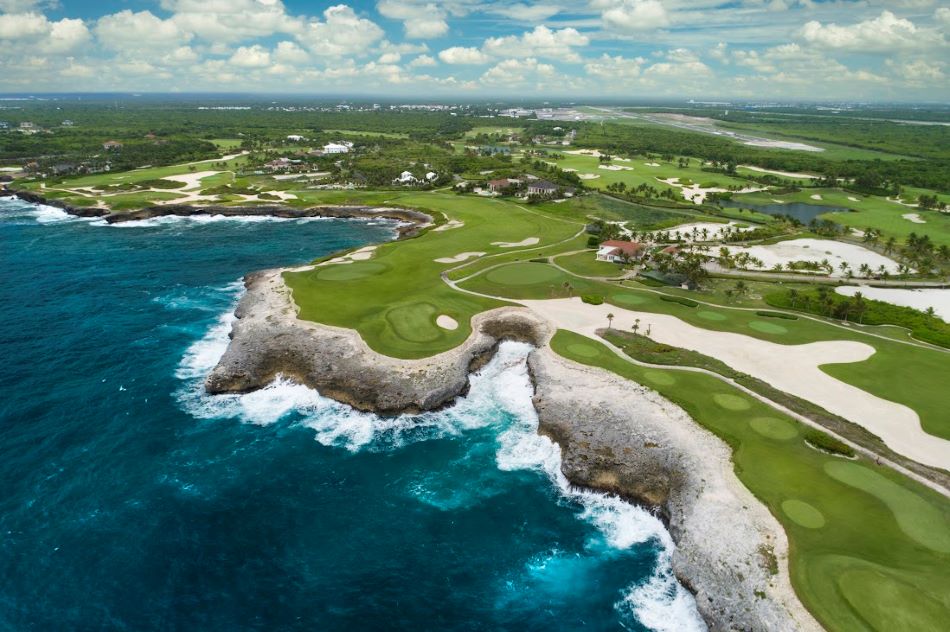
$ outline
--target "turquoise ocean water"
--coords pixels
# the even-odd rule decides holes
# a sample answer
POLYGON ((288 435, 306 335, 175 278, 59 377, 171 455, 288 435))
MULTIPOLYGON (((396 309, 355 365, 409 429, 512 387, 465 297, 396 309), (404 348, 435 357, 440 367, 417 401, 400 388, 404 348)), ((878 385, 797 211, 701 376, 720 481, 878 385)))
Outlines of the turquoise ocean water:
POLYGON ((204 377, 224 350, 242 275, 257 269, 299 263, 339 249, 393 238, 390 224, 342 220, 161 219, 116 226, 68 217, 56 209, 0 198, 0 630, 701 630, 691 597, 669 575, 669 538, 656 518, 616 499, 571 489, 560 473, 558 448, 537 435, 523 345, 506 343, 494 361, 473 378, 472 391, 449 410, 413 417, 384 418, 355 412, 283 379, 258 393, 210 398, 200 388, 204 377))

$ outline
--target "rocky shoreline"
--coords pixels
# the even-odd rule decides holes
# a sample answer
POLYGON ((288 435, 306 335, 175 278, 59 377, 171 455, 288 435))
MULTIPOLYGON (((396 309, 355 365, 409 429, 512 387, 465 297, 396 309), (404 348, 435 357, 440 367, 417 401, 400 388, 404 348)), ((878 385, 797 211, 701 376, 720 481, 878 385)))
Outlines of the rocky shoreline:
POLYGON ((554 332, 553 327, 527 308, 506 307, 479 314, 472 321, 473 332, 466 342, 454 349, 422 360, 397 360, 372 351, 355 331, 299 320, 289 288, 284 284, 281 269, 251 274, 245 280, 247 291, 237 307, 229 348, 205 381, 209 393, 247 392, 264 387, 280 373, 318 390, 324 395, 363 410, 386 414, 411 413, 448 406, 468 389, 468 375, 488 361, 501 341, 514 339, 536 346, 529 358, 540 432, 558 443, 562 451, 562 471, 572 484, 616 495, 656 511, 666 523, 676 545, 671 561, 676 575, 695 595, 698 609, 711 630, 818 630, 822 629, 799 602, 788 580, 788 541, 779 523, 734 476, 729 447, 690 419, 686 413, 656 393, 603 370, 580 365, 556 355, 547 344, 554 332))
POLYGON ((231 217, 242 217, 265 216, 292 219, 319 217, 345 219, 383 219, 400 222, 396 229, 400 239, 416 236, 424 228, 433 225, 433 218, 419 211, 394 207, 378 207, 362 205, 325 205, 301 208, 277 204, 271 205, 242 206, 198 205, 181 205, 171 204, 150 206, 131 211, 115 212, 103 207, 77 207, 30 192, 2 189, 0 197, 15 197, 27 202, 55 207, 77 217, 95 217, 111 223, 146 220, 158 217, 171 216, 187 217, 202 215, 213 215, 231 217))

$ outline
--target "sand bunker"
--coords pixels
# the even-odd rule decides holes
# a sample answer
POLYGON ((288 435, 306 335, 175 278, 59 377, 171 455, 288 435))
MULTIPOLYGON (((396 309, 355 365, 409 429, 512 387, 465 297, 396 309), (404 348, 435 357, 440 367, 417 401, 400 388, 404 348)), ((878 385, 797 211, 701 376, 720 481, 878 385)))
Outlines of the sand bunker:
POLYGON ((613 171, 633 171, 634 168, 620 165, 599 165, 598 169, 613 171))
POLYGON ((598 150, 588 150, 571 150, 564 153, 572 155, 577 155, 590 156, 598 158, 604 155, 598 150))
POLYGON ((357 261, 363 261, 371 259, 378 246, 367 246, 354 251, 345 255, 331 259, 319 265, 329 265, 348 264, 357 261))
POLYGON ((631 311, 612 305, 586 305, 578 298, 520 302, 558 326, 602 342, 595 331, 608 325, 607 314, 613 313, 613 329, 629 331, 637 318, 641 332, 650 329, 650 337, 660 343, 689 349, 719 359, 734 369, 762 380, 778 389, 805 399, 866 428, 880 437, 892 449, 916 461, 936 467, 945 467, 950 460, 950 441, 923 432, 917 413, 905 406, 885 400, 832 377, 819 369, 822 364, 861 362, 876 352, 870 345, 854 341, 826 341, 794 345, 777 344, 740 334, 710 330, 696 327, 670 315, 631 311))
POLYGON ((433 228, 433 232, 441 232, 445 231, 450 230, 464 226, 464 222, 457 220, 450 220, 446 223, 434 229, 433 228))
POLYGON ((829 240, 809 239, 790 240, 764 246, 760 245, 748 247, 727 247, 733 255, 744 252, 762 261, 762 266, 754 269, 771 269, 777 264, 785 264, 792 261, 809 261, 817 263, 827 260, 832 267, 831 277, 845 276, 840 267, 841 262, 847 262, 853 272, 857 273, 862 264, 868 264, 876 273, 882 265, 890 273, 897 273, 899 264, 895 261, 861 246, 829 240))
POLYGON ((460 253, 452 257, 446 257, 434 259, 435 262, 440 263, 457 263, 462 262, 468 259, 483 256, 486 252, 476 252, 466 252, 460 253))
POLYGON ((858 291, 867 299, 877 300, 901 306, 910 307, 922 311, 932 307, 936 315, 950 324, 950 289, 927 288, 923 289, 881 288, 858 286, 843 286, 835 289, 837 293, 846 296, 854 296, 858 291))
POLYGON ((436 324, 440 327, 447 330, 454 330, 458 329, 458 322, 454 319, 447 315, 442 314, 438 316, 436 320, 436 324))
POLYGON ((491 242, 491 246, 492 245, 498 246, 502 248, 510 248, 528 246, 534 245, 539 243, 540 239, 537 237, 530 237, 518 242, 491 242))
POLYGON ((917 213, 909 213, 907 214, 903 214, 902 217, 907 220, 913 223, 920 224, 926 224, 927 222, 917 213))
POLYGON ((662 231, 670 234, 673 238, 678 237, 683 240, 689 242, 694 240, 694 228, 696 232, 695 241, 708 241, 721 239, 725 232, 730 232, 734 230, 745 231, 755 230, 753 226, 741 226, 735 222, 724 223, 702 222, 697 222, 678 226, 662 231))
POLYGON ((589 173, 581 173, 583 174, 579 174, 579 178, 583 180, 591 180, 600 178, 600 175, 589 173))
POLYGON ((653 162, 647 162, 643 163, 645 166, 654 167, 659 167, 660 165, 659 163, 653 162))
POLYGON ((857 198, 849 195, 847 199, 854 202, 860 202, 861 200, 857 198))
POLYGON ((743 144, 751 146, 770 148, 784 149, 815 152, 824 152, 824 148, 814 146, 795 142, 780 141, 761 139, 752 139, 746 140, 743 144))
POLYGON ((740 167, 749 170, 774 175, 791 178, 816 179, 822 176, 803 173, 788 172, 763 168, 749 165, 740 165, 740 167))
POLYGON ((221 171, 201 171, 196 173, 173 175, 167 176, 161 179, 179 182, 183 182, 186 186, 182 190, 184 191, 197 189, 201 187, 201 180, 204 178, 217 175, 225 172, 221 171))
POLYGON ((821 195, 819 194, 812 194, 810 197, 810 199, 819 201, 823 199, 821 195))

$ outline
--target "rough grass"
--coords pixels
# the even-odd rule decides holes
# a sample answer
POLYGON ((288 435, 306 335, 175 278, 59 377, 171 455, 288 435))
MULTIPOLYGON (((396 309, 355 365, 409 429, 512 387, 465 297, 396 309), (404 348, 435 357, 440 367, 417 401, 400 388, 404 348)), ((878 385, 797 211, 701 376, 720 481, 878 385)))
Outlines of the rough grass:
POLYGON ((603 346, 570 332, 558 331, 551 346, 558 353, 580 363, 598 366, 648 386, 683 407, 698 422, 731 445, 737 477, 768 507, 784 527, 791 543, 791 572, 793 585, 803 602, 828 629, 890 629, 942 630, 950 612, 950 576, 945 572, 950 554, 921 545, 898 521, 924 525, 936 535, 925 536, 939 547, 950 534, 950 509, 945 498, 865 459, 853 463, 875 475, 859 487, 829 474, 825 464, 853 464, 811 448, 803 442, 773 437, 756 429, 763 418, 774 419, 801 434, 803 427, 795 421, 704 374, 642 368, 622 360, 603 346), (821 514, 821 527, 803 526, 790 517, 782 507, 787 500, 806 504, 821 514), (748 409, 728 410, 715 402, 716 395, 729 394, 748 400, 748 409), (886 627, 895 621, 913 622, 913 627, 886 627), (859 575, 873 568, 873 575, 859 575))

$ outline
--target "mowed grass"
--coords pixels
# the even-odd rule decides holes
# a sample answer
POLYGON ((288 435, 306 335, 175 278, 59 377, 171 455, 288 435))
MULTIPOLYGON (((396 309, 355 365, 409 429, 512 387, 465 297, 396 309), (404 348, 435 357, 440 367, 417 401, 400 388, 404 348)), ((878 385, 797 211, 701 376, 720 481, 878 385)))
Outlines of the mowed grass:
POLYGON ((560 330, 550 344, 557 353, 577 362, 600 367, 650 387, 686 410, 694 420, 724 440, 733 450, 734 470, 741 481, 764 503, 783 526, 789 538, 791 580, 801 600, 829 630, 944 630, 950 609, 950 507, 942 496, 866 459, 850 461, 808 448, 802 437, 803 425, 709 375, 681 371, 642 368, 621 358, 596 341, 560 330))
POLYGON ((862 329, 872 332, 879 328, 840 327, 821 321, 800 317, 796 320, 773 321, 757 315, 756 311, 717 306, 702 305, 691 307, 663 300, 661 296, 676 296, 675 292, 666 293, 625 284, 588 280, 563 272, 538 283, 515 285, 503 282, 506 277, 515 275, 522 264, 508 264, 513 270, 510 275, 484 274, 468 279, 461 284, 462 288, 486 294, 512 299, 545 299, 594 294, 603 296, 607 302, 630 310, 673 315, 695 326, 711 330, 738 333, 775 343, 791 345, 826 340, 854 340, 874 347, 876 352, 866 361, 854 363, 825 365, 820 368, 830 375, 880 397, 908 406, 919 415, 924 432, 950 440, 950 415, 946 414, 945 386, 950 372, 950 354, 942 351, 863 334, 862 329))
POLYGON ((372 349, 387 355, 403 358, 427 357, 460 345, 471 333, 471 317, 479 312, 504 305, 503 301, 488 299, 457 292, 440 280, 440 273, 456 264, 437 263, 435 259, 454 256, 463 252, 505 253, 505 249, 490 244, 495 241, 517 242, 529 237, 539 237, 541 246, 571 237, 579 230, 575 224, 554 221, 510 203, 438 193, 407 193, 388 196, 389 203, 425 210, 464 222, 465 227, 443 231, 430 231, 418 238, 379 246, 372 260, 343 265, 320 266, 312 271, 284 274, 303 318, 331 325, 355 329, 372 349), (442 313, 459 322, 458 330, 446 330, 437 326, 435 320, 442 313))
POLYGON ((624 270, 619 264, 603 261, 598 261, 594 249, 582 252, 557 257, 553 260, 557 265, 566 269, 572 273, 581 276, 614 278, 624 274, 624 270))

